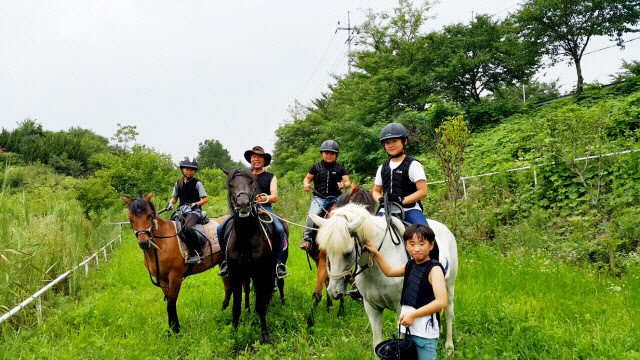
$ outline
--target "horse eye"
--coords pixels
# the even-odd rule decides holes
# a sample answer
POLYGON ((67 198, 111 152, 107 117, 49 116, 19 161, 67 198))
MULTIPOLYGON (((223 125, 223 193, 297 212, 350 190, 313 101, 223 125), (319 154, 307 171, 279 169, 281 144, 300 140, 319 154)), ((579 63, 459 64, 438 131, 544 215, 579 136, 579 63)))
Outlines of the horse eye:
POLYGON ((354 251, 349 251, 351 252, 345 253, 344 257, 345 255, 345 259, 346 258, 352 257, 351 256, 353 252, 354 251))

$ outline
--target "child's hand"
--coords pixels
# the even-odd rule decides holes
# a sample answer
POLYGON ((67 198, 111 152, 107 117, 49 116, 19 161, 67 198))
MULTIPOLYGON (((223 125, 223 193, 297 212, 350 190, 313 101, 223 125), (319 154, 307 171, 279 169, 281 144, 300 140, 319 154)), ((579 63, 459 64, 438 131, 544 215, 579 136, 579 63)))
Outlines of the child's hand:
POLYGON ((375 255, 378 255, 379 253, 375 246, 369 242, 369 243, 364 244, 364 246, 363 247, 370 252, 375 255))
POLYGON ((306 192, 310 191, 311 185, 309 184, 304 184, 304 191, 306 192))
POLYGON ((338 187, 340 190, 344 189, 344 182, 341 181, 337 183, 338 187))
POLYGON ((406 313, 401 315, 399 318, 399 323, 404 326, 407 327, 411 326, 414 322, 415 319, 413 311, 406 313))

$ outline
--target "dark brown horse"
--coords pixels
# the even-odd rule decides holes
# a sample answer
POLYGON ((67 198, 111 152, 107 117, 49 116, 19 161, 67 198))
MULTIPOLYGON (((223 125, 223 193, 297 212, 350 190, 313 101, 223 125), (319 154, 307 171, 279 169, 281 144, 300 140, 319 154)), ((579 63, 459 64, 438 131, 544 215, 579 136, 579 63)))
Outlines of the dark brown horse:
MULTIPOLYGON (((307 319, 309 328, 314 325, 314 315, 317 307, 322 298, 322 289, 328 285, 329 279, 327 275, 327 262, 326 253, 318 248, 314 240, 312 247, 308 251, 309 256, 314 260, 317 269, 316 280, 316 287, 312 295, 313 301, 311 312, 307 319)), ((319 216, 328 218, 334 209, 345 205, 349 203, 355 203, 363 205, 372 213, 375 211, 375 202, 369 191, 361 186, 356 186, 350 191, 345 193, 339 197, 337 202, 330 204, 328 208, 322 210, 319 216)), ((327 295, 326 308, 328 312, 332 305, 332 299, 327 295)), ((339 313, 340 315, 344 309, 344 298, 340 298, 339 313)), ((311 238, 315 238, 316 230, 310 232, 311 238)))
MULTIPOLYGON (((209 256, 205 257, 203 262, 194 266, 189 272, 181 252, 174 223, 159 217, 151 200, 153 193, 149 193, 145 198, 128 199, 122 195, 123 202, 127 204, 129 209, 129 220, 138 241, 138 245, 144 251, 144 264, 150 275, 156 278, 154 285, 159 286, 162 290, 167 301, 168 323, 173 332, 180 333, 180 325, 176 309, 176 304, 182 282, 186 276, 203 272, 222 262, 223 257, 216 243, 209 256)), ((231 294, 230 282, 228 277, 222 277, 225 291, 225 298, 223 304, 223 310, 229 302, 231 294)), ((224 220, 227 216, 211 219, 219 223, 224 220)), ((245 289, 245 299, 247 307, 249 302, 248 295, 248 289, 245 289)))
MULTIPOLYGON (((234 215, 233 222, 226 241, 226 251, 231 289, 233 294, 233 301, 232 312, 234 329, 237 329, 241 310, 241 297, 242 285, 251 278, 256 298, 255 311, 260 316, 262 335, 262 342, 266 344, 270 343, 270 338, 266 323, 266 317, 267 307, 270 301, 276 280, 275 268, 276 264, 276 255, 272 249, 273 246, 279 246, 275 235, 273 245, 269 241, 267 225, 271 220, 270 215, 262 214, 255 197, 260 193, 256 177, 247 169, 236 169, 227 173, 227 184, 229 205, 234 215)), ((283 279, 278 279, 281 301, 284 302, 283 279)), ((286 251, 283 259, 286 259, 286 251)))

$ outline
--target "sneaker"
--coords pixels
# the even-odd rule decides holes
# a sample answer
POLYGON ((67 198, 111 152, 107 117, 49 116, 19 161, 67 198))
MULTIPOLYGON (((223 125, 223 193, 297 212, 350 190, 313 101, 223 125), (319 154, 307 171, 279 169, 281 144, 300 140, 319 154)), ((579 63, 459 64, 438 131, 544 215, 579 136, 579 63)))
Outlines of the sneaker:
POLYGON ((219 276, 226 276, 229 274, 228 265, 226 260, 224 260, 220 265, 220 270, 218 273, 219 276))
POLYGON ((278 279, 281 279, 286 277, 290 275, 288 274, 286 266, 282 263, 278 263, 276 266, 276 275, 278 279))

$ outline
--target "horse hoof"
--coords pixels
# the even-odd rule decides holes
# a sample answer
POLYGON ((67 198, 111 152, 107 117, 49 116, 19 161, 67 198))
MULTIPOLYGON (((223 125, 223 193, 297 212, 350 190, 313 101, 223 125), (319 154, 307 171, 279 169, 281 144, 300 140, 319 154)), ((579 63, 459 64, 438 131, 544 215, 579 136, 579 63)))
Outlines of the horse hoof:
POLYGON ((307 322, 308 328, 312 328, 314 325, 314 321, 312 317, 310 315, 307 319, 307 322))
POLYGON ((285 299, 283 298, 281 298, 281 305, 284 306, 285 306, 285 299))
POLYGON ((265 331, 263 334, 262 344, 269 345, 271 344, 270 338, 269 334, 265 331))

